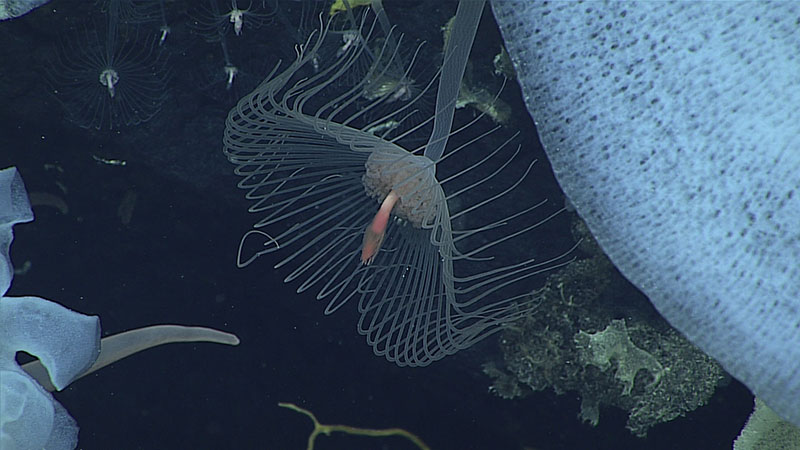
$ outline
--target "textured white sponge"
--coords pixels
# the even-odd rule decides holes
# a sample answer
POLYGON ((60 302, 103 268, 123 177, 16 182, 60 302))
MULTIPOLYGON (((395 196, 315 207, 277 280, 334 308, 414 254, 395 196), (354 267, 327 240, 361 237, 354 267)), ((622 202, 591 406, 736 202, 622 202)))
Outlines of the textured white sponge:
POLYGON ((554 3, 498 1, 493 8, 522 85, 525 99, 561 186, 613 262, 629 280, 642 290, 667 320, 757 394, 780 415, 800 426, 800 189, 800 4, 794 2, 760 3, 716 2, 554 3))

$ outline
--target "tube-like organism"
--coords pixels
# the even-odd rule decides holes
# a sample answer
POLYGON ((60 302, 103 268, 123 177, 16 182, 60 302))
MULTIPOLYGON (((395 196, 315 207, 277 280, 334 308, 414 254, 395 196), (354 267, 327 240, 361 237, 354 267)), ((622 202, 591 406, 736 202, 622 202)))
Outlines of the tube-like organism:
POLYGON ((529 203, 508 212, 497 208, 518 192, 533 165, 509 139, 492 150, 473 150, 476 138, 444 152, 448 139, 470 127, 450 131, 461 74, 482 9, 482 2, 467 1, 459 5, 456 40, 446 51, 436 115, 416 124, 375 135, 372 131, 389 122, 404 122, 414 110, 416 101, 434 86, 434 79, 416 97, 376 119, 369 114, 392 101, 393 92, 387 92, 364 106, 362 94, 368 81, 379 78, 392 64, 404 39, 393 30, 376 51, 367 44, 379 34, 373 21, 362 19, 357 40, 330 64, 315 71, 312 63, 327 36, 327 27, 299 47, 296 60, 283 70, 275 69, 262 84, 238 103, 228 116, 223 148, 254 205, 248 210, 262 216, 240 243, 238 266, 246 266, 262 254, 280 251, 285 255, 275 268, 291 267, 285 281, 299 281, 298 293, 312 289, 328 303, 324 313, 331 314, 350 301, 358 302, 359 329, 377 354, 400 365, 422 366, 466 348, 499 330, 502 325, 527 313, 537 304, 524 280, 566 261, 562 257, 545 261, 526 257, 509 259, 504 257, 548 217, 534 213, 543 203, 529 203), (430 144, 407 149, 400 145, 432 129, 430 144), (368 67, 356 85, 341 85, 358 67, 368 67), (386 65, 361 65, 360 60, 387 61, 386 65))

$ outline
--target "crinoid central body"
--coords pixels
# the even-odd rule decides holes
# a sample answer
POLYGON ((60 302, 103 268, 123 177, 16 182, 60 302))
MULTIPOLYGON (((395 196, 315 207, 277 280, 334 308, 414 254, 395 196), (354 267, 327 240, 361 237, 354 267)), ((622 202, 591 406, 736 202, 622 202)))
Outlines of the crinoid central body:
MULTIPOLYGON (((450 136, 470 132, 470 123, 450 132, 446 110, 452 115, 461 75, 449 78, 447 62, 438 76, 407 100, 389 91, 375 98, 365 96, 370 80, 380 79, 390 68, 403 65, 409 74, 418 63, 419 51, 408 61, 399 61, 403 35, 387 30, 378 42, 376 21, 364 17, 350 30, 357 33, 356 42, 341 52, 320 51, 325 45, 341 46, 326 26, 298 47, 296 60, 282 70, 277 67, 259 87, 239 101, 227 118, 223 150, 242 178, 239 185, 255 203, 248 210, 262 217, 241 241, 238 264, 244 267, 265 253, 283 253, 275 268, 290 271, 284 281, 299 283, 298 292, 314 290, 318 299, 327 301, 326 315, 357 301, 358 328, 376 353, 400 365, 423 366, 469 346, 499 330, 502 325, 529 312, 536 305, 523 281, 565 260, 561 259, 540 261, 531 257, 499 262, 491 252, 523 240, 548 217, 539 213, 540 202, 502 213, 489 209, 505 203, 530 172, 534 161, 522 158, 520 148, 507 139, 491 150, 467 151, 489 133, 464 140, 454 148, 442 148, 450 136), (439 78, 449 85, 449 99, 438 95, 436 114, 416 121, 417 103, 430 93, 439 78), (417 134, 429 134, 428 144, 412 144, 421 142, 417 134), (320 55, 337 53, 321 62, 320 55), (456 169, 441 166, 448 160, 456 169)), ((461 2, 473 10, 479 19, 483 6, 479 2, 461 2)), ((471 47, 472 37, 455 45, 471 47)))

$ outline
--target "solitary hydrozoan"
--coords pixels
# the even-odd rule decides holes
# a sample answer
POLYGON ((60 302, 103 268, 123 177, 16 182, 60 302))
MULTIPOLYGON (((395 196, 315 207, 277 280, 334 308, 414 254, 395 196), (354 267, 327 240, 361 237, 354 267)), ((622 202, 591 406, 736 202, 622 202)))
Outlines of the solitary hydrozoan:
POLYGON ((167 65, 167 52, 159 43, 158 36, 154 35, 144 39, 137 39, 136 24, 127 24, 123 21, 120 0, 113 0, 108 3, 105 34, 100 30, 88 28, 78 35, 64 37, 53 61, 47 72, 47 77, 52 93, 63 106, 69 119, 80 127, 98 129, 118 129, 124 126, 138 125, 149 120, 159 112, 167 96, 167 85, 170 75, 167 65))
MULTIPOLYGON (((479 148, 475 137, 448 148, 449 137, 466 133, 472 128, 464 125, 451 132, 458 91, 484 2, 460 2, 444 57, 434 116, 412 123, 416 103, 433 88, 434 80, 407 101, 391 89, 376 98, 364 98, 370 81, 381 78, 398 60, 404 36, 389 28, 379 37, 377 22, 364 15, 351 31, 355 40, 334 59, 315 66, 316 57, 334 34, 329 24, 298 47, 296 60, 281 71, 276 67, 267 79, 228 113, 223 150, 242 178, 239 185, 255 203, 248 210, 262 217, 241 240, 238 265, 245 266, 264 253, 286 252, 275 268, 291 267, 285 282, 299 281, 298 293, 314 288, 317 298, 327 300, 326 315, 355 299, 360 316, 358 328, 376 353, 400 365, 423 366, 468 347, 499 330, 501 326, 528 313, 537 304, 525 280, 565 260, 540 261, 531 257, 498 260, 496 250, 522 246, 531 231, 547 219, 536 202, 511 211, 498 210, 528 177, 534 163, 509 139, 488 150, 479 148), (418 136, 430 132, 427 143, 418 136), (375 118, 372 112, 389 110, 375 118)), ((417 63, 418 51, 405 66, 410 73, 417 63)))

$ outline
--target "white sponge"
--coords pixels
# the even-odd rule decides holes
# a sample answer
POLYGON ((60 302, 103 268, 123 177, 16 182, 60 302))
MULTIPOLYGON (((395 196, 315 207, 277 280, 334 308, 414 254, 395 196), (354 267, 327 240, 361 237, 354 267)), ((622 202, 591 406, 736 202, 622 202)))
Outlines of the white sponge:
POLYGON ((7 250, 13 238, 12 226, 17 223, 29 221, 33 219, 24 185, 15 168, 0 170, 0 449, 5 450, 72 449, 76 447, 78 430, 76 423, 61 405, 38 383, 19 367, 15 358, 18 351, 24 351, 37 357, 47 369, 53 385, 61 389, 91 366, 98 356, 100 348, 100 325, 98 316, 86 316, 67 309, 55 303, 36 297, 4 297, 14 275, 7 250))
POLYGON ((493 2, 493 8, 510 54, 515 63, 527 104, 562 189, 620 271, 647 295, 663 317, 750 388, 781 416, 800 426, 800 25, 799 3, 632 2, 523 2, 493 2))

